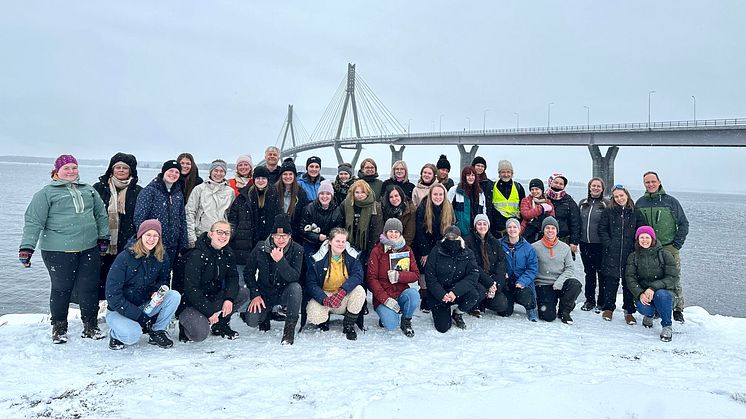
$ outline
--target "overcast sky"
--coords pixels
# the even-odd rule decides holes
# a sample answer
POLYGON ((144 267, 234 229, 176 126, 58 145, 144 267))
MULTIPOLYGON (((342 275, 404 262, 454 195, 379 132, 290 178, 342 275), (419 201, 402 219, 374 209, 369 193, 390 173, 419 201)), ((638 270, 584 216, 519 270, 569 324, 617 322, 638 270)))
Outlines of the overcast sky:
MULTIPOLYGON (((372 2, 115 1, 75 2, 1 1, 0 12, 0 154, 51 156, 67 152, 83 158, 107 158, 119 150, 132 153, 142 160, 164 160, 190 150, 201 163, 220 157, 234 163, 237 154, 250 153, 258 162, 267 146, 276 142, 290 102, 308 133, 313 131, 352 61, 363 79, 405 127, 410 121, 412 132, 429 131, 442 121, 443 130, 458 130, 482 127, 484 114, 488 128, 514 127, 519 113, 521 126, 546 126, 547 104, 552 101, 552 125, 585 124, 588 105, 591 123, 646 122, 649 91, 653 89, 652 120, 691 120, 695 95, 697 119, 746 117, 745 2, 634 1, 622 2, 577 1, 527 2, 380 1, 372 2)), ((641 186, 640 174, 647 169, 659 170, 667 188, 746 192, 741 176, 746 149, 686 149, 622 147, 617 158, 617 182, 641 186)), ((499 158, 512 159, 517 178, 546 177, 554 171, 566 172, 571 180, 586 181, 591 175, 590 156, 584 147, 481 147, 493 179, 499 158)), ((427 161, 435 161, 443 147, 409 147, 403 155, 415 172, 427 161)), ((390 166, 388 146, 367 146, 362 155, 375 157, 381 166, 390 166)), ((336 166, 333 151, 317 150, 325 166, 336 166)), ((455 145, 445 149, 453 164, 459 162, 455 145)))

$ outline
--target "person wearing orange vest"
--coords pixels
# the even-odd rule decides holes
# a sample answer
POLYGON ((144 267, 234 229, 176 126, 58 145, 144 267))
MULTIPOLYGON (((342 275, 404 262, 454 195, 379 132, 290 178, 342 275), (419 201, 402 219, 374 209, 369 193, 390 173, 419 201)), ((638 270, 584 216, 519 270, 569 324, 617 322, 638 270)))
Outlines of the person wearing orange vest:
POLYGON ((524 188, 520 183, 513 180, 513 167, 510 161, 506 160, 500 160, 498 164, 498 171, 499 179, 495 182, 493 187, 489 194, 488 201, 492 202, 488 207, 488 215, 490 219, 491 231, 497 237, 502 237, 505 231, 505 224, 508 218, 513 218, 520 219, 520 201, 526 196, 524 188))

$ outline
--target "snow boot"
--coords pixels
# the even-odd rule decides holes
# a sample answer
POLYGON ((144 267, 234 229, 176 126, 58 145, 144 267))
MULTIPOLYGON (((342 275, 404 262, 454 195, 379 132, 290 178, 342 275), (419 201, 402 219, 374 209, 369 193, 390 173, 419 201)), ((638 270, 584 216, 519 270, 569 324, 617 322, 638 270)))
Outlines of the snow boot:
POLYGON ((211 327, 211 334, 215 336, 219 336, 231 340, 239 338, 239 333, 230 328, 227 318, 222 318, 222 316, 220 321, 211 327))
POLYGON ((259 325, 258 327, 260 331, 266 332, 270 330, 271 328, 271 320, 269 314, 259 325))
POLYGON ((607 321, 611 321, 613 317, 613 311, 611 310, 604 310, 602 313, 602 318, 607 321))
POLYGON ((180 323, 178 327, 179 329, 178 341, 185 343, 192 342, 192 340, 186 335, 184 327, 183 327, 180 323))
POLYGON ((429 313, 430 311, 429 306, 427 302, 427 291, 423 289, 420 289, 419 292, 421 298, 420 309, 423 313, 429 313))
POLYGON ((592 300, 588 300, 582 305, 581 310, 584 311, 589 311, 593 310, 596 306, 595 302, 591 301, 592 300))
POLYGON ((682 324, 686 323, 683 315, 683 312, 680 310, 674 310, 673 313, 673 319, 678 322, 682 324))
POLYGON ((99 340, 104 338, 105 336, 98 327, 97 318, 92 320, 88 320, 83 322, 83 330, 81 334, 81 338, 87 338, 95 340, 99 340))
POLYGON ((67 332, 68 326, 68 321, 54 321, 53 319, 52 324, 53 327, 52 332, 52 340, 54 344, 65 344, 68 340, 67 332))
POLYGON ((114 350, 120 350, 124 348, 126 346, 122 342, 112 336, 110 336, 109 345, 109 349, 114 350))
POLYGON ((594 313, 598 314, 602 312, 603 310, 602 306, 598 305, 593 309, 594 313))
POLYGON ((642 324, 645 328, 652 328, 653 326, 653 318, 649 316, 644 316, 642 324))
POLYGON ((534 309, 528 309, 527 312, 527 318, 532 322, 537 322, 538 320, 538 309, 536 308, 532 308, 534 309))
POLYGON ((560 314, 560 318, 563 324, 564 323, 569 325, 573 324, 573 320, 569 312, 564 312, 560 314))
POLYGON ((670 326, 667 326, 663 327, 661 332, 660 335, 660 340, 664 342, 670 342, 672 339, 672 327, 670 326))
POLYGON ((452 317, 452 321, 454 325, 458 328, 462 329, 466 329, 467 327, 466 323, 464 322, 462 313, 458 311, 454 310, 451 317, 452 317))
POLYGON ((625 321, 627 325, 636 325, 637 323, 635 317, 631 314, 625 314, 625 321))
POLYGON ((343 332, 348 340, 357 340, 357 335, 355 329, 355 324, 359 314, 354 314, 349 312, 345 312, 343 322, 343 332))
POLYGON ((294 341, 295 329, 297 322, 295 321, 290 321, 286 320, 284 326, 283 332, 283 336, 281 342, 282 345, 293 345, 294 341))
POLYGON ((152 330, 148 333, 149 337, 148 344, 155 345, 161 348, 170 348, 173 346, 173 342, 168 336, 165 330, 152 330))
POLYGON ((405 335, 406 336, 412 338, 415 334, 415 333, 412 327, 411 318, 410 319, 404 318, 402 318, 400 324, 400 328, 405 335))
POLYGON ((476 309, 469 311, 468 314, 476 318, 481 318, 482 314, 480 310, 479 309, 476 309))

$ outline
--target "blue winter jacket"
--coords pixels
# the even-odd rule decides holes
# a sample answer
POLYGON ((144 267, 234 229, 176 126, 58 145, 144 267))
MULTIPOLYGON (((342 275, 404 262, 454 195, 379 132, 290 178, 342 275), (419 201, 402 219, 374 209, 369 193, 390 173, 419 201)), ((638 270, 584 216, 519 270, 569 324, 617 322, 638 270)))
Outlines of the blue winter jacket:
MULTIPOLYGON (((314 258, 307 270, 306 277, 306 293, 320 304, 322 304, 327 295, 323 292, 323 285, 328 269, 330 252, 321 258, 314 258)), ((362 285, 364 276, 361 263, 354 257, 345 252, 345 263, 348 273, 348 277, 341 286, 348 294, 358 285, 362 285)))
POLYGON ((166 259, 161 263, 152 255, 137 259, 130 248, 133 242, 131 240, 126 249, 117 256, 108 273, 106 283, 106 297, 109 310, 115 311, 133 320, 137 321, 143 311, 141 307, 150 299, 152 294, 161 286, 169 282, 170 265, 166 259))
POLYGON ((316 199, 318 195, 318 191, 321 181, 326 180, 320 175, 313 181, 310 180, 307 173, 303 173, 298 179, 299 184, 305 192, 309 203, 316 199))
POLYGON ((160 174, 139 193, 134 214, 134 227, 136 232, 142 222, 149 219, 158 219, 162 226, 162 239, 164 247, 170 251, 179 251, 188 247, 187 238, 187 228, 184 197, 181 188, 175 183, 169 192, 160 174))
POLYGON ((512 250, 509 245, 509 239, 507 236, 500 239, 501 245, 506 254, 505 261, 506 272, 508 276, 508 284, 511 285, 517 283, 530 288, 535 291, 534 281, 538 271, 538 258, 536 253, 532 246, 523 237, 521 237, 512 250))

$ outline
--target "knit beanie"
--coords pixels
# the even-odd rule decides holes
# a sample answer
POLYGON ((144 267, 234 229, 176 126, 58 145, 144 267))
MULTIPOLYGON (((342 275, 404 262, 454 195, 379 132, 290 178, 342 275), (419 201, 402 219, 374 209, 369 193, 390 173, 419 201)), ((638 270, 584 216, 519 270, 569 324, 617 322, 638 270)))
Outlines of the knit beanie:
POLYGON ((451 169, 451 165, 447 158, 445 154, 441 154, 438 161, 437 160, 436 168, 439 169, 447 169, 449 172, 451 169))
POLYGON ((500 160, 498 164, 498 172, 505 170, 509 170, 513 173, 513 167, 511 162, 507 160, 500 160))
POLYGON ((553 173, 548 179, 548 184, 551 186, 552 181, 556 178, 561 178, 564 180, 565 186, 566 188, 568 185, 568 181, 567 177, 564 174, 560 173, 553 173))
POLYGON ((290 219, 287 213, 281 213, 276 215, 274 221, 270 235, 271 234, 292 234, 292 229, 290 219))
POLYGON ((448 238, 448 236, 454 237, 459 237, 461 236, 461 232, 459 228, 454 225, 450 225, 452 226, 447 227, 444 232, 444 238, 448 238))
POLYGON ((636 231, 635 236, 635 240, 637 240, 641 234, 646 234, 650 235, 653 240, 656 240, 656 236, 655 232, 653 228, 649 226, 640 226, 636 231))
POLYGON ((535 187, 541 189, 542 191, 542 193, 545 189, 544 184, 540 179, 536 178, 533 178, 529 183, 529 191, 533 188, 535 187))
POLYGON ((287 171, 293 172, 293 174, 297 176, 297 170, 294 162, 292 158, 287 158, 285 159, 284 159, 282 164, 280 168, 280 175, 281 175, 285 172, 289 172, 287 171))
POLYGON ((341 172, 345 172, 349 174, 351 178, 353 175, 353 170, 352 166, 348 163, 343 163, 338 166, 338 173, 341 172))
POLYGON ((481 214, 477 214, 474 219, 474 226, 476 227, 477 222, 480 221, 484 221, 487 223, 488 227, 490 226, 490 222, 488 216, 480 213, 481 214))
POLYGON ((78 164, 77 160, 74 156, 70 155, 60 155, 55 161, 54 165, 55 171, 59 171, 60 168, 65 165, 68 164, 72 163, 77 165, 78 164))
POLYGON ((515 224, 519 229, 519 231, 521 227, 520 225, 520 221, 516 218, 510 218, 505 222, 506 227, 506 229, 509 224, 515 224))
POLYGON ((181 167, 179 163, 175 160, 169 160, 165 162, 162 164, 161 175, 165 174, 168 170, 173 169, 181 170, 181 167))
POLYGON ((318 194, 325 192, 329 193, 333 195, 334 191, 331 180, 325 180, 321 182, 320 183, 318 190, 318 194))
POLYGON ((315 163, 319 164, 320 167, 321 165, 321 161, 320 157, 316 156, 312 156, 308 158, 306 162, 306 170, 310 164, 315 163))
POLYGON ((219 167, 223 169, 223 171, 227 173, 227 163, 223 160, 219 159, 217 159, 213 161, 212 160, 208 174, 211 175, 213 170, 219 167))
POLYGON ((240 163, 245 162, 249 164, 249 165, 253 167, 252 159, 250 155, 242 154, 243 155, 239 155, 237 159, 236 164, 237 165, 240 163))
POLYGON ((483 164, 485 167, 486 169, 487 165, 486 161, 482 156, 478 156, 474 158, 471 164, 471 166, 475 166, 477 164, 483 164))
POLYGON ((149 219, 142 222, 139 227, 136 236, 138 240, 142 235, 148 231, 152 230, 156 231, 160 235, 162 235, 162 226, 159 220, 155 219, 149 219))
POLYGON ((399 232, 400 233, 404 232, 403 231, 403 227, 402 223, 399 219, 395 218, 390 218, 385 222, 383 230, 384 233, 388 231, 394 230, 399 232))
POLYGON ((269 170, 265 167, 267 166, 259 166, 254 169, 253 173, 253 177, 254 179, 259 178, 264 178, 269 179, 269 170))
POLYGON ((550 216, 547 216, 542 222, 542 232, 547 225, 553 225, 558 231, 559 233, 559 226, 557 221, 554 217, 550 216))

